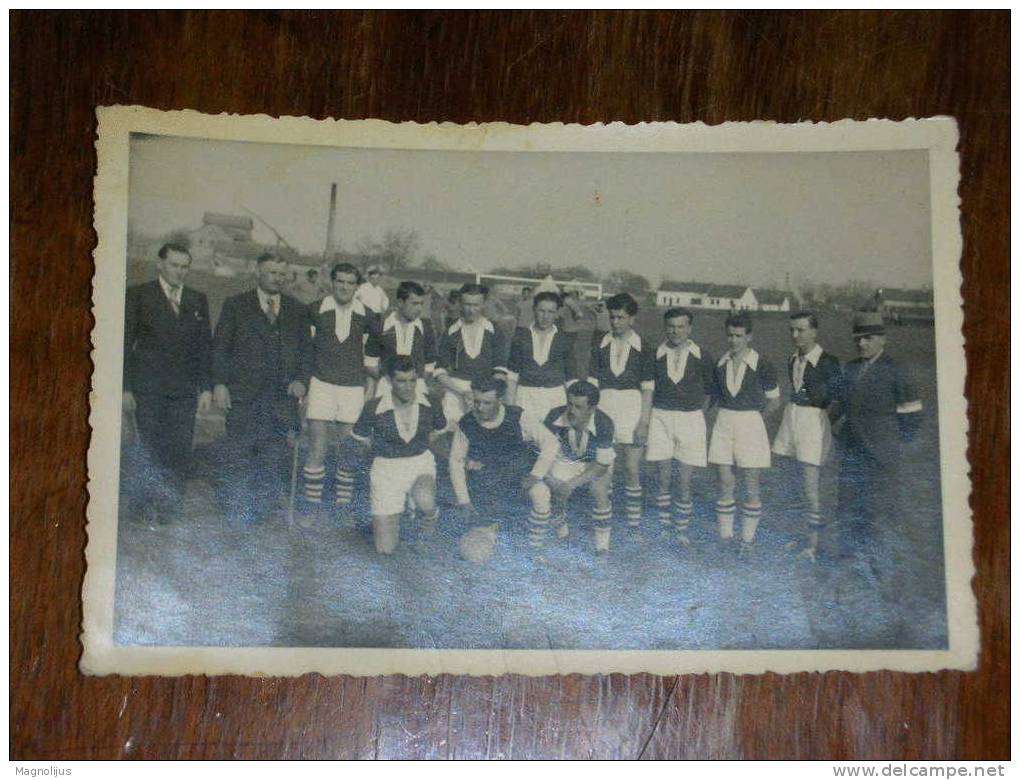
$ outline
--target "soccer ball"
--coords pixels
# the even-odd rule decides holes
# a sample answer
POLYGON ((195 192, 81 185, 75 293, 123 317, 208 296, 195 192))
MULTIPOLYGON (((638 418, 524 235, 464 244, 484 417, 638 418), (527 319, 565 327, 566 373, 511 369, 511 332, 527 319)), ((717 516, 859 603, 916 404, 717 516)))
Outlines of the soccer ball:
POLYGON ((460 538, 459 546, 461 554, 465 559, 473 563, 484 563, 493 555, 496 539, 496 530, 494 526, 472 528, 460 538))

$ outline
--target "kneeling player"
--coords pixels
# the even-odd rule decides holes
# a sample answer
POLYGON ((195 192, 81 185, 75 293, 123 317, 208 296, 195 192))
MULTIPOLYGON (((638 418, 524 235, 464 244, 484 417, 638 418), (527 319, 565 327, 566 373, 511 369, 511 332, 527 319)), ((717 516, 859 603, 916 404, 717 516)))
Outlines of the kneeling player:
POLYGON ((386 368, 388 387, 382 395, 367 404, 352 431, 352 439, 371 446, 370 490, 374 540, 377 553, 391 554, 398 544, 400 518, 410 497, 421 516, 425 531, 434 531, 438 517, 435 495, 436 462, 429 446, 433 437, 446 428, 446 421, 442 411, 430 405, 427 395, 418 383, 418 374, 412 357, 399 355, 388 360, 386 368))
POLYGON ((559 443, 550 430, 518 407, 506 406, 501 400, 507 388, 503 379, 489 377, 472 381, 472 410, 459 419, 450 452, 450 475, 459 509, 474 524, 461 541, 461 550, 465 557, 476 562, 487 560, 493 551, 500 522, 514 519, 525 499, 530 503, 529 528, 532 542, 539 546, 544 537, 550 515, 550 491, 544 480, 557 454, 559 443), (535 459, 536 446, 540 452, 535 459))
POLYGON ((693 314, 685 308, 671 308, 664 313, 666 339, 656 350, 655 381, 646 459, 659 464, 659 490, 656 501, 660 522, 665 526, 675 525, 678 540, 684 547, 689 545, 688 530, 693 512, 691 485, 694 467, 706 467, 707 433, 704 411, 715 394, 714 360, 710 354, 691 339, 693 314), (679 465, 680 486, 677 497, 673 498, 672 479, 674 461, 679 465))
POLYGON ((815 313, 806 311, 790 314, 790 331, 795 350, 788 363, 792 394, 783 414, 782 422, 773 444, 773 453, 794 458, 801 464, 804 496, 807 504, 807 540, 800 554, 811 560, 815 559, 824 522, 822 516, 819 484, 821 467, 827 460, 831 451, 831 434, 829 410, 837 398, 841 377, 840 362, 835 356, 824 351, 817 342, 818 321, 815 313))
POLYGON ((589 486, 594 502, 592 516, 596 552, 607 552, 610 544, 612 510, 609 491, 611 475, 610 468, 615 458, 613 424, 609 416, 597 408, 600 398, 600 390, 588 381, 577 381, 567 390, 567 405, 550 411, 546 419, 546 425, 556 436, 559 443, 559 451, 546 479, 551 491, 555 515, 554 524, 562 536, 567 536, 566 510, 568 501, 576 489, 589 486))
POLYGON ((715 384, 719 397, 720 407, 711 436, 708 460, 719 467, 720 495, 716 506, 720 538, 726 543, 734 538, 736 480, 733 467, 738 467, 743 471, 746 494, 742 510, 741 553, 750 553, 762 512, 759 481, 760 470, 771 466, 770 448, 762 412, 772 415, 779 407, 779 390, 773 366, 750 346, 752 338, 752 322, 748 315, 742 313, 729 316, 725 324, 729 351, 717 362, 715 384))

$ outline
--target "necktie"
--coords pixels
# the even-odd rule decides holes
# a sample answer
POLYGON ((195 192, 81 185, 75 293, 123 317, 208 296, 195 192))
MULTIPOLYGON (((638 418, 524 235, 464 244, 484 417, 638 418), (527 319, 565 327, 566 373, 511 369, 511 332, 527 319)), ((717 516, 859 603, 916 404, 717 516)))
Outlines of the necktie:
POLYGON ((180 310, 180 288, 171 288, 171 291, 168 297, 171 307, 175 316, 179 316, 180 310))
POLYGON ((277 298, 269 298, 267 303, 266 312, 268 318, 271 324, 275 325, 278 318, 278 308, 279 304, 277 298))

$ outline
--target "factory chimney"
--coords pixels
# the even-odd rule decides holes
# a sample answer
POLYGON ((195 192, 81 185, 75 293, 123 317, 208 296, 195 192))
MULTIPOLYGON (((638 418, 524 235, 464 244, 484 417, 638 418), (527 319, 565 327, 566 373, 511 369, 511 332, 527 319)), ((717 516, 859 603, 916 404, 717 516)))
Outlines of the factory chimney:
POLYGON ((325 251, 325 258, 332 261, 335 248, 335 232, 336 214, 337 192, 337 185, 334 181, 331 185, 327 232, 325 251))

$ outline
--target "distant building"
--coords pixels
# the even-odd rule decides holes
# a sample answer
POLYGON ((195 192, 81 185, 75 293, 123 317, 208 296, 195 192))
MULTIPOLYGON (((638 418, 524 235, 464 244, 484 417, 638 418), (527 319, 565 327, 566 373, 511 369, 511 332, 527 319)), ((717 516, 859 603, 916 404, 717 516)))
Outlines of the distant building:
POLYGON ((791 298, 789 294, 781 291, 760 288, 753 290, 758 303, 758 311, 773 311, 788 312, 791 308, 791 298))
POLYGON ((875 295, 875 300, 886 319, 894 322, 919 321, 934 322, 934 311, 933 294, 932 290, 918 289, 886 288, 878 289, 875 295))
POLYGON ((252 233, 254 226, 253 220, 249 217, 208 212, 204 212, 202 221, 202 225, 189 233, 190 245, 192 256, 199 260, 211 259, 218 254, 236 257, 243 255, 243 250, 233 245, 253 245, 252 233), (235 251, 242 253, 235 255, 235 251))
POLYGON ((662 283, 655 294, 656 306, 663 307, 679 306, 719 310, 754 311, 759 307, 754 291, 750 287, 739 285, 714 284, 694 282, 667 282, 662 283))

